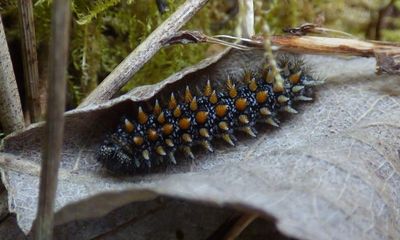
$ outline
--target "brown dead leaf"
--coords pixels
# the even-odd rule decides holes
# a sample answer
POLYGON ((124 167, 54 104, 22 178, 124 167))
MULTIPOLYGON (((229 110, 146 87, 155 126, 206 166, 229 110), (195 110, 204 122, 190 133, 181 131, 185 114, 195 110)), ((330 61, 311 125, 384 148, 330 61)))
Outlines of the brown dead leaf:
MULTIPOLYGON (((285 119, 278 130, 260 124, 258 138, 252 139, 239 135, 240 142, 235 149, 217 141, 215 154, 209 154, 199 151, 194 162, 179 158, 178 166, 169 166, 158 173, 128 177, 117 177, 106 174, 95 158, 95 153, 106 131, 114 129, 116 121, 123 112, 132 111, 138 102, 150 98, 159 91, 170 91, 188 83, 192 84, 209 78, 213 80, 225 78, 227 74, 234 76, 244 67, 258 67, 262 58, 261 52, 246 52, 230 51, 202 63, 197 67, 176 74, 158 85, 139 88, 126 95, 103 104, 72 111, 66 114, 66 127, 56 204, 57 212, 55 218, 57 224, 100 216, 132 201, 147 201, 161 195, 223 206, 237 207, 242 210, 259 211, 263 216, 276 218, 277 227, 282 233, 302 239, 400 239, 400 191, 400 161, 398 152, 400 147, 400 97, 387 95, 379 89, 378 83, 391 80, 398 82, 399 78, 374 75, 375 60, 364 58, 345 59, 317 56, 305 56, 316 75, 326 79, 326 83, 318 88, 315 102, 298 106, 300 113, 285 119)), ((39 178, 40 146, 42 124, 38 124, 20 133, 7 137, 4 141, 4 153, 0 159, 3 181, 8 190, 10 211, 17 213, 18 225, 26 232, 30 231, 36 213, 39 178)))

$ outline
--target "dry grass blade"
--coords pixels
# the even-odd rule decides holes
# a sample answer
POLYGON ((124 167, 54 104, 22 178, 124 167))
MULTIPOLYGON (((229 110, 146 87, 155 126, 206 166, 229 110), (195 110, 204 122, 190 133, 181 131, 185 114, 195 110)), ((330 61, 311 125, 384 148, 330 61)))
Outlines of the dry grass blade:
POLYGON ((253 40, 247 38, 230 36, 231 35, 224 35, 206 36, 203 32, 199 31, 189 31, 185 30, 181 31, 175 33, 174 35, 169 38, 162 41, 163 46, 168 46, 176 44, 189 44, 202 43, 217 44, 237 49, 242 50, 251 50, 256 48, 250 47, 246 45, 238 43, 236 43, 240 41, 246 43, 253 43, 253 40))
POLYGON ((375 57, 377 60, 377 66, 376 66, 378 73, 384 72, 391 74, 398 74, 400 67, 398 57, 400 54, 400 46, 396 43, 381 42, 377 41, 372 42, 353 39, 334 38, 307 36, 275 36, 271 38, 271 42, 284 50, 300 53, 323 54, 335 54, 356 56, 369 57, 375 57))
POLYGON ((233 240, 237 238, 243 230, 255 220, 258 216, 258 214, 250 213, 246 213, 248 214, 243 214, 234 224, 232 227, 224 237, 223 239, 228 240, 233 240))
POLYGON ((292 28, 283 29, 284 32, 292 35, 299 36, 304 36, 310 34, 315 34, 320 35, 329 36, 329 34, 351 38, 355 38, 355 36, 345 32, 336 30, 334 29, 324 28, 317 25, 313 23, 304 23, 298 27, 292 28))
POLYGON ((24 128, 24 123, 22 109, 16 81, 13 69, 8 47, 2 21, 0 16, 0 120, 6 134, 24 128))
POLYGON ((90 104, 99 103, 110 98, 129 81, 129 80, 153 55, 163 46, 162 43, 164 39, 168 39, 180 29, 186 22, 192 18, 197 11, 201 9, 202 6, 206 4, 207 0, 197 0, 193 1, 185 1, 180 8, 166 20, 147 38, 116 67, 104 80, 82 103, 79 107, 83 107, 90 104))
POLYGON ((46 140, 43 148, 41 170, 39 200, 36 234, 36 239, 51 239, 53 231, 54 207, 56 194, 58 170, 61 156, 61 151, 63 139, 64 123, 65 98, 66 82, 66 74, 68 50, 69 28, 70 18, 69 1, 59 0, 53 1, 52 24, 52 40, 50 48, 50 71, 48 95, 48 106, 45 129, 45 136, 46 140))
POLYGON ((39 79, 38 62, 36 48, 36 41, 34 25, 33 11, 33 7, 32 0, 18 0, 18 6, 20 22, 21 39, 23 56, 23 64, 25 80, 26 101, 26 105, 29 110, 29 114, 31 122, 38 122, 41 117, 41 109, 39 95, 39 79))
POLYGON ((224 35, 208 36, 201 32, 197 31, 179 31, 170 38, 164 41, 165 45, 196 43, 208 43, 219 44, 242 50, 251 50, 257 48, 262 48, 267 49, 268 56, 272 59, 272 50, 278 49, 296 53, 307 54, 342 55, 369 57, 375 57, 377 60, 377 72, 381 73, 398 74, 400 67, 399 59, 400 53, 400 47, 398 43, 385 42, 379 41, 364 41, 355 39, 312 36, 270 36, 266 35, 261 37, 256 37, 253 39, 249 39, 224 35), (240 40, 242 43, 229 42, 223 39, 236 40, 240 40), (265 41, 266 38, 270 40, 265 41))
POLYGON ((377 50, 388 50, 392 48, 392 46, 382 45, 377 43, 373 43, 360 40, 353 39, 337 38, 323 37, 307 36, 271 36, 271 42, 279 47, 284 50, 301 53, 326 54, 333 54, 348 55, 357 56, 370 57, 374 56, 377 50))

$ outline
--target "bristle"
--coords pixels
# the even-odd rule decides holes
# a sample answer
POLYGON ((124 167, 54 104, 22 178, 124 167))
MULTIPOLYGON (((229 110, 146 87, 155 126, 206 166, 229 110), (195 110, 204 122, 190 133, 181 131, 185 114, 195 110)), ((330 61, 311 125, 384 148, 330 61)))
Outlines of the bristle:
POLYGON ((212 93, 213 91, 211 85, 210 80, 207 80, 207 81, 204 91, 204 96, 209 97, 212 93))
POLYGON ((167 123, 168 124, 164 124, 161 128, 162 133, 167 136, 168 135, 169 135, 173 132, 174 128, 173 124, 167 123))
POLYGON ((232 81, 228 78, 226 85, 227 85, 228 93, 231 98, 235 98, 237 95, 238 94, 237 91, 236 85, 232 83, 232 81))
POLYGON ((181 110, 180 106, 179 105, 174 109, 173 114, 175 118, 176 118, 180 117, 182 113, 181 110))
POLYGON ((192 159, 193 159, 195 158, 193 153, 192 152, 190 147, 183 147, 183 150, 186 156, 192 159))
POLYGON ((289 62, 285 60, 279 65, 281 65, 280 67, 282 72, 287 73, 290 71, 289 68, 289 62))
POLYGON ((242 131, 253 137, 256 137, 256 134, 254 130, 250 127, 244 127, 240 129, 242 131))
POLYGON ((258 86, 257 87, 257 83, 254 77, 253 79, 251 79, 248 85, 248 87, 250 90, 250 91, 254 92, 256 91, 258 86))
POLYGON ((228 131, 229 130, 229 126, 228 126, 227 122, 221 121, 218 125, 219 128, 223 130, 228 131))
POLYGON ((128 133, 132 132, 134 130, 134 126, 132 122, 127 119, 125 119, 124 123, 125 129, 128 133))
POLYGON ((273 118, 269 118, 265 120, 266 123, 275 127, 279 127, 279 125, 273 118))
POLYGON ((267 116, 272 114, 270 110, 268 108, 264 107, 263 107, 261 108, 260 109, 260 113, 263 115, 267 116))
POLYGON ((252 73, 249 71, 245 71, 243 79, 244 81, 244 83, 249 84, 252 79, 252 73))
POLYGON ((216 104, 218 102, 218 98, 216 93, 215 90, 214 90, 211 95, 210 94, 209 100, 212 104, 216 104))
POLYGON ((177 106, 177 101, 174 95, 174 93, 171 93, 170 99, 168 104, 168 108, 171 110, 175 109, 177 106))
POLYGON ((184 99, 186 103, 190 103, 192 101, 193 97, 191 92, 189 86, 186 86, 184 97, 184 99))
POLYGON ((298 86, 294 86, 292 89, 293 94, 294 93, 298 93, 299 92, 305 88, 305 86, 297 85, 298 86))
POLYGON ((158 99, 155 101, 155 104, 153 110, 154 115, 157 116, 161 113, 161 108, 159 104, 158 99))
POLYGON ((150 141, 156 141, 158 138, 158 134, 156 130, 154 129, 150 129, 147 131, 147 135, 149 136, 147 136, 150 141))
POLYGON ((293 84, 297 84, 299 83, 302 72, 303 71, 300 71, 296 73, 289 76, 289 81, 293 84))
POLYGON ((170 147, 174 147, 174 144, 172 140, 170 139, 165 139, 165 141, 166 145, 170 147))
POLYGON ((313 99, 309 97, 303 96, 297 96, 293 99, 296 101, 312 101, 313 99))
POLYGON ((232 146, 235 146, 234 142, 232 140, 231 136, 228 134, 223 134, 222 136, 223 140, 224 140, 232 146))
POLYGON ((280 95, 278 98, 278 102, 281 104, 288 102, 290 99, 287 97, 283 95, 280 95))
POLYGON ((225 116, 228 110, 228 105, 217 105, 215 109, 216 109, 216 115, 221 118, 225 116))
POLYGON ((149 160, 150 159, 149 152, 148 150, 143 150, 142 153, 142 155, 145 160, 149 160))
POLYGON ((236 109, 240 111, 241 111, 245 110, 248 104, 248 102, 246 98, 238 98, 237 100, 236 98, 235 105, 236 109))
POLYGON ((196 97, 193 97, 192 101, 190 103, 190 108, 192 111, 196 111, 198 108, 197 100, 196 97))
POLYGON ((185 130, 187 130, 190 126, 190 119, 188 118, 181 118, 179 121, 179 125, 180 129, 185 130))
POLYGON ((160 124, 163 124, 165 121, 165 114, 162 112, 161 112, 158 117, 157 120, 160 124))
POLYGON ((285 111, 289 113, 296 114, 299 112, 293 108, 289 106, 285 106, 284 108, 284 112, 285 111))
POLYGON ((206 149, 210 152, 214 152, 214 151, 211 146, 210 142, 205 140, 206 141, 202 141, 201 143, 204 147, 206 149))
POLYGON ((140 124, 144 124, 146 123, 148 119, 148 115, 144 112, 141 106, 140 106, 138 110, 138 121, 140 124))
POLYGON ((176 160, 173 153, 174 152, 170 152, 168 155, 170 160, 173 164, 177 164, 176 160))
POLYGON ((209 138, 210 137, 209 132, 206 128, 201 128, 199 131, 199 132, 202 137, 209 138))
POLYGON ((242 114, 242 115, 239 116, 239 121, 243 124, 248 124, 249 122, 249 120, 247 116, 242 114))
POLYGON ((133 139, 134 143, 139 146, 143 144, 144 140, 143 137, 139 136, 135 136, 133 139))
POLYGON ((267 101, 268 97, 268 92, 266 91, 259 91, 261 92, 257 92, 256 95, 256 99, 257 103, 263 103, 267 101))
POLYGON ((189 143, 193 141, 192 137, 189 135, 191 134, 185 133, 182 135, 183 142, 184 141, 188 143, 189 143))
POLYGON ((200 124, 204 124, 207 120, 209 112, 202 111, 198 111, 200 112, 197 112, 195 118, 197 123, 200 124))
POLYGON ((166 154, 166 153, 163 147, 162 146, 158 146, 156 149, 156 152, 161 156, 165 156, 166 154))

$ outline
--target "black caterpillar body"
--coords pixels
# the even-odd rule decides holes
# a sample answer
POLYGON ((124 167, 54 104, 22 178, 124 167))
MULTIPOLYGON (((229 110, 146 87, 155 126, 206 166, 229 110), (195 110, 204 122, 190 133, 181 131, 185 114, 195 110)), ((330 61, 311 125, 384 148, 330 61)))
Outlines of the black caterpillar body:
POLYGON ((135 119, 128 117, 123 117, 115 133, 107 136, 100 148, 98 158, 109 171, 121 173, 133 173, 148 169, 161 162, 177 164, 173 153, 180 149, 187 157, 194 158, 191 147, 195 145, 201 145, 209 151, 213 152, 210 141, 215 138, 221 138, 231 145, 235 145, 236 140, 232 133, 236 131, 242 131, 254 137, 257 135, 254 127, 257 122, 262 122, 278 127, 278 112, 283 111, 294 113, 298 112, 291 105, 297 101, 309 101, 313 99, 308 96, 312 87, 318 82, 307 74, 302 64, 294 64, 287 61, 280 72, 281 79, 277 78, 268 66, 261 74, 246 73, 242 81, 238 81, 237 85, 230 80, 226 81, 226 91, 216 92, 209 81, 205 84, 204 89, 199 96, 193 96, 188 86, 182 99, 177 99, 172 92, 167 104, 161 104, 156 100, 152 112, 146 112, 140 106, 135 119))

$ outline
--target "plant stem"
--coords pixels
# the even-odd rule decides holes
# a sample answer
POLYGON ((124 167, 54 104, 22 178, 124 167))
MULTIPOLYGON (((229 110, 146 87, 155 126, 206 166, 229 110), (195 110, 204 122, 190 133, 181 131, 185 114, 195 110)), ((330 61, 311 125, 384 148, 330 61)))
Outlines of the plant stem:
POLYGON ((33 7, 32 0, 18 0, 18 6, 20 22, 21 37, 23 58, 23 66, 25 79, 26 105, 29 110, 29 114, 31 122, 38 122, 41 118, 40 94, 39 91, 39 83, 38 62, 36 48, 36 41, 34 24, 33 11, 33 7))
POLYGON ((234 224, 229 230, 223 238, 225 240, 233 240, 237 238, 246 228, 249 225, 258 217, 258 214, 252 213, 245 213, 247 214, 243 214, 234 224))
POLYGON ((246 38, 250 38, 255 34, 254 25, 254 5, 253 0, 239 0, 239 23, 237 27, 237 36, 246 38))
POLYGON ((69 5, 69 1, 63 0, 53 0, 52 19, 52 40, 50 45, 49 66, 49 73, 47 111, 45 129, 45 139, 43 147, 40 181, 39 204, 38 208, 36 232, 35 233, 36 239, 51 239, 53 232, 54 208, 56 195, 58 171, 60 162, 64 127, 64 118, 66 91, 66 76, 69 36, 70 12, 69 5))
POLYGON ((4 130, 6 134, 24 128, 24 122, 22 109, 16 81, 11 60, 1 17, 0 18, 0 121, 4 130))
POLYGON ((133 51, 114 69, 92 93, 77 107, 83 107, 92 104, 101 102, 109 99, 121 89, 142 66, 163 46, 162 42, 172 36, 189 20, 194 16, 194 14, 204 6, 208 0, 187 0, 166 20, 155 30, 133 51))

